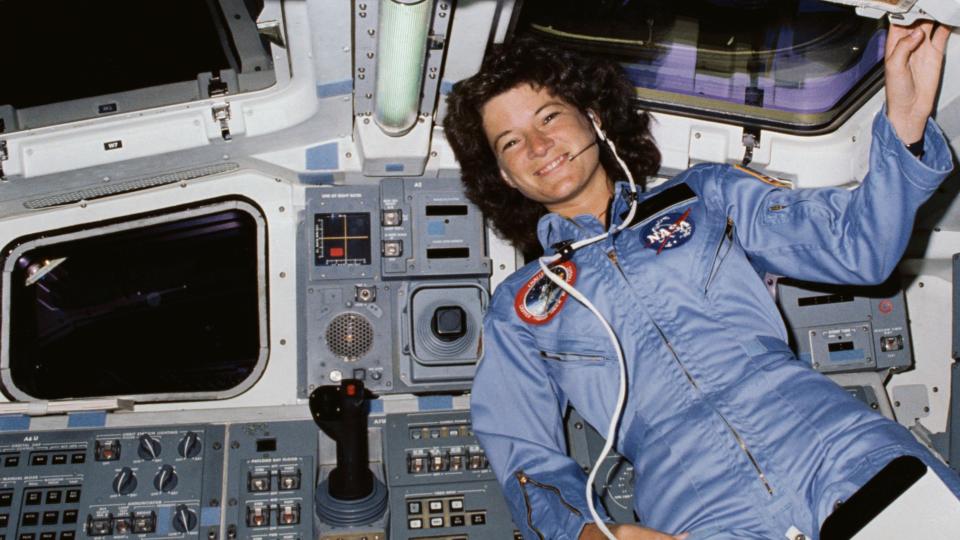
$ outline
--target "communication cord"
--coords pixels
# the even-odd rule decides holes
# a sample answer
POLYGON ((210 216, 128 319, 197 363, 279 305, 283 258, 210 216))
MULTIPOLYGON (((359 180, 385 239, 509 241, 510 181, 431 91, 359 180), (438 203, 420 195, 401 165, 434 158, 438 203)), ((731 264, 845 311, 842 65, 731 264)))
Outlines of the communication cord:
POLYGON ((591 470, 586 483, 585 493, 592 520, 609 540, 617 540, 597 513, 593 499, 593 485, 600 467, 613 447, 625 402, 627 381, 626 364, 619 338, 606 319, 587 297, 554 273, 548 266, 558 261, 568 259, 576 250, 600 241, 625 229, 631 222, 636 212, 638 198, 636 184, 629 169, 617 153, 615 145, 601 129, 595 118, 590 116, 599 140, 606 142, 618 163, 627 176, 631 192, 631 199, 629 212, 619 225, 611 230, 590 238, 581 240, 568 245, 560 252, 547 256, 541 257, 538 261, 543 273, 555 284, 588 308, 604 327, 617 355, 619 367, 619 382, 617 400, 606 435, 606 442, 591 470))

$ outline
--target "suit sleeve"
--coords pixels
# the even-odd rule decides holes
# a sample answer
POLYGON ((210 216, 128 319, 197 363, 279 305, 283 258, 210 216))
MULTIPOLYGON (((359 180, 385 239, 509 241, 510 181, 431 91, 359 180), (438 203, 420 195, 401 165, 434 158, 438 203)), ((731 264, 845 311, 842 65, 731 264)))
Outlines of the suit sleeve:
POLYGON ((925 133, 925 152, 922 161, 913 156, 897 138, 885 114, 880 112, 874 122, 868 174, 855 190, 839 188, 787 189, 769 184, 741 169, 726 167, 723 173, 714 175, 714 200, 735 224, 737 238, 758 270, 804 280, 842 284, 874 284, 882 282, 889 276, 902 256, 909 240, 917 210, 954 168, 949 148, 940 130, 932 121, 928 121, 925 133))
MULTIPOLYGON (((591 520, 585 496, 586 476, 577 463, 566 455, 562 418, 565 400, 548 375, 532 336, 512 314, 512 304, 498 310, 495 301, 484 323, 484 355, 474 381, 471 402, 472 424, 500 484, 515 523, 526 539, 577 539, 584 525, 591 520)), ((602 507, 597 504, 598 513, 606 520, 602 507)))

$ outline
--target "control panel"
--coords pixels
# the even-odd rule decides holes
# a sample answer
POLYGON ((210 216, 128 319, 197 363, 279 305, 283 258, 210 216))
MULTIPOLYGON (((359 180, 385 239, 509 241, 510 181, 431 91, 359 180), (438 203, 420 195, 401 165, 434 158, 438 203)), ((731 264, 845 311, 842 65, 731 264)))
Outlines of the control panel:
POLYGON ((305 215, 301 222, 301 242, 302 310, 306 330, 300 334, 305 352, 299 371, 302 398, 313 388, 350 379, 362 380, 366 387, 380 394, 416 391, 459 390, 468 389, 479 357, 480 330, 489 295, 490 262, 485 253, 485 235, 481 214, 463 195, 460 187, 447 179, 385 179, 373 185, 326 186, 307 189, 305 215))
POLYGON ((434 539, 457 540, 472 538, 518 538, 518 533, 513 524, 496 479, 474 434, 466 411, 389 414, 384 429, 386 445, 385 456, 390 489, 391 539, 434 539))
POLYGON ((218 536, 220 527, 223 444, 223 428, 214 426, 187 426, 130 430, 68 431, 0 435, 0 453, 3 465, 0 469, 0 537, 21 540, 66 540, 77 538, 135 535, 146 538, 170 538, 193 534, 218 536))
POLYGON ((885 284, 873 287, 839 287, 782 280, 777 285, 778 301, 790 332, 791 344, 800 359, 809 363, 817 370, 826 373, 865 371, 899 371, 912 366, 911 344, 904 295, 893 278, 885 284))
MULTIPOLYGON (((332 500, 321 492, 330 481, 335 457, 316 424, 309 420, 60 430, 0 434, 0 540, 65 540, 95 538, 189 538, 231 540, 305 540, 317 538, 340 540, 520 538, 490 466, 471 427, 468 410, 441 410, 380 415, 370 418, 371 445, 370 468, 387 493, 385 512, 365 521, 363 505, 351 507, 341 499, 332 510, 355 513, 356 521, 346 523, 347 513, 333 514, 334 520, 321 518, 318 509, 332 500)), ((621 522, 632 521, 632 469, 616 455, 607 459, 596 489, 611 516, 621 522)), ((600 437, 572 411, 566 423, 571 456, 587 468, 603 444, 600 437)))

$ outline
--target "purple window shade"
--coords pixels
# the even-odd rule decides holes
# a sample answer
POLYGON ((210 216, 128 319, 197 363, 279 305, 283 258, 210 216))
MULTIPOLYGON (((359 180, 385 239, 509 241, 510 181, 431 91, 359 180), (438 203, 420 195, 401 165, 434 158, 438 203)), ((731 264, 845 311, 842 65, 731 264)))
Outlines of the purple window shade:
POLYGON ((698 48, 687 44, 673 43, 666 47, 667 51, 656 63, 622 63, 628 77, 637 87, 725 101, 731 103, 752 105, 789 112, 804 113, 826 112, 833 108, 883 60, 885 32, 878 30, 869 41, 858 61, 843 71, 820 73, 804 65, 804 58, 787 50, 774 53, 772 68, 773 76, 763 75, 751 83, 751 73, 737 72, 727 77, 697 71, 698 48), (798 80, 779 80, 778 73, 797 72, 804 70, 811 71, 798 80), (758 102, 751 103, 748 94, 760 95, 758 102))
POLYGON ((884 22, 857 16, 852 8, 811 0, 525 0, 514 25, 514 33, 531 33, 555 44, 619 62, 638 90, 638 96, 645 107, 750 124, 797 132, 822 132, 836 126, 879 88, 886 32, 884 22))

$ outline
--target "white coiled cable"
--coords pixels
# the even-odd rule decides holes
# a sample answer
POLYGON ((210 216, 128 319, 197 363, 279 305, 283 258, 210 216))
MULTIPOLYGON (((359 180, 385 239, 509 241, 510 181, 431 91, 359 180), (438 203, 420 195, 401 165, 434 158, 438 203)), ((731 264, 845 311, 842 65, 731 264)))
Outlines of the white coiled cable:
MULTIPOLYGON (((593 501, 593 485, 601 465, 613 447, 625 402, 627 381, 626 364, 619 338, 606 319, 586 296, 555 274, 548 266, 564 258, 562 253, 555 254, 541 257, 538 262, 545 275, 555 284, 588 308, 604 327, 617 355, 619 370, 619 382, 617 400, 606 435, 606 441, 599 456, 593 466, 588 477, 585 490, 589 510, 593 521, 609 540, 617 540, 598 514, 593 501)), ((631 199, 629 212, 623 221, 613 229, 593 237, 575 242, 565 247, 563 251, 569 255, 578 249, 600 241, 625 229, 631 222, 636 212, 638 196, 635 181, 629 169, 619 156, 613 141, 609 140, 594 119, 593 126, 600 140, 608 144, 616 160, 628 178, 631 192, 631 199)))

